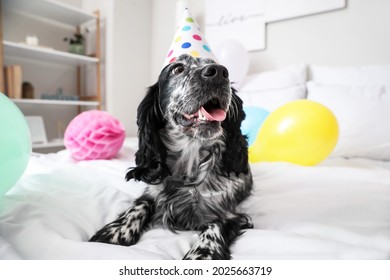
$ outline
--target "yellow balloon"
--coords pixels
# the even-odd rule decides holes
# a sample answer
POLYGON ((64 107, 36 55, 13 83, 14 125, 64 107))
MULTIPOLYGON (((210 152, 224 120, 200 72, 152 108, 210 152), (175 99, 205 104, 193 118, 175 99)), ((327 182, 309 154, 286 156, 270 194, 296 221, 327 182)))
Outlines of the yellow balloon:
POLYGON ((283 161, 308 166, 315 165, 327 158, 336 146, 339 132, 339 128, 337 120, 333 113, 326 107, 319 103, 308 100, 296 100, 288 103, 280 107, 270 114, 264 122, 259 132, 253 145, 249 147, 249 160, 251 163, 267 161, 283 161))

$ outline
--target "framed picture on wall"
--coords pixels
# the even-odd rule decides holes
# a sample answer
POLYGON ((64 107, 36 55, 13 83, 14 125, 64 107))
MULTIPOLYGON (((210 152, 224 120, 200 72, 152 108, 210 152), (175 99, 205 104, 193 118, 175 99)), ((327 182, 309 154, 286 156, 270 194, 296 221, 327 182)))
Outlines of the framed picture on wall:
POLYGON ((227 39, 237 39, 249 51, 261 50, 265 48, 265 1, 261 0, 210 0, 204 1, 206 13, 205 16, 205 30, 208 41, 212 48, 216 48, 227 39))
POLYGON ((208 40, 212 48, 216 48, 227 39, 234 39, 240 42, 249 51, 253 51, 264 50, 266 46, 266 25, 269 23, 315 14, 341 9, 346 7, 346 0, 239 0, 208 0, 204 1, 206 14, 205 15, 205 29, 208 40))

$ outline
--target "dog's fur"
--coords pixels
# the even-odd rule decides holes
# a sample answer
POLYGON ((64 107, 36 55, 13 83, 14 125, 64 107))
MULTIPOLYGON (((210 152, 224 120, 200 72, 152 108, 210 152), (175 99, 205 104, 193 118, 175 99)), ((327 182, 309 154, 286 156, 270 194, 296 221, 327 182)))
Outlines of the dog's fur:
POLYGON ((127 180, 133 179, 147 183, 148 187, 142 196, 135 201, 133 205, 116 220, 99 230, 89 241, 103 242, 128 246, 136 243, 142 232, 150 225, 161 225, 172 230, 201 230, 198 240, 183 259, 231 259, 229 247, 236 238, 242 233, 242 229, 252 227, 249 217, 241 213, 237 213, 235 209, 238 204, 251 194, 252 178, 248 163, 247 142, 241 133, 240 126, 245 116, 242 106, 242 102, 231 87, 226 68, 209 59, 194 58, 187 55, 181 55, 176 62, 170 64, 163 69, 157 83, 150 87, 138 109, 137 122, 139 129, 139 149, 136 154, 136 167, 130 169, 126 176, 127 180), (226 112, 226 118, 216 120, 199 114, 201 107, 209 111, 221 109, 226 112))

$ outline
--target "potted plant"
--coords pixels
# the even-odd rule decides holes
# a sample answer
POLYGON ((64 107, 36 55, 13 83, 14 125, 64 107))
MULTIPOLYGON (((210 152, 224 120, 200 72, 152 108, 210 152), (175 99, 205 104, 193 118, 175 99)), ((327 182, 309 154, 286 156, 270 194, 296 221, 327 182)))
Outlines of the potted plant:
POLYGON ((79 33, 74 33, 73 37, 66 37, 63 39, 65 42, 69 42, 69 46, 68 51, 71 53, 82 55, 86 54, 85 53, 84 47, 84 43, 85 39, 83 34, 79 33))

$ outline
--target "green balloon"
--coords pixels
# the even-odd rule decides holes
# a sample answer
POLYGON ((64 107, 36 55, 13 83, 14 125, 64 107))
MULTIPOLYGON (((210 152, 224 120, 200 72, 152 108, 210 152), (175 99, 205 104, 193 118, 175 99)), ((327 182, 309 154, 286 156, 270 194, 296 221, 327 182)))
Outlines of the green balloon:
POLYGON ((22 113, 15 104, 2 93, 0 91, 0 196, 4 195, 9 189, 11 189, 23 174, 27 166, 31 152, 31 138, 29 128, 25 119, 22 113))

